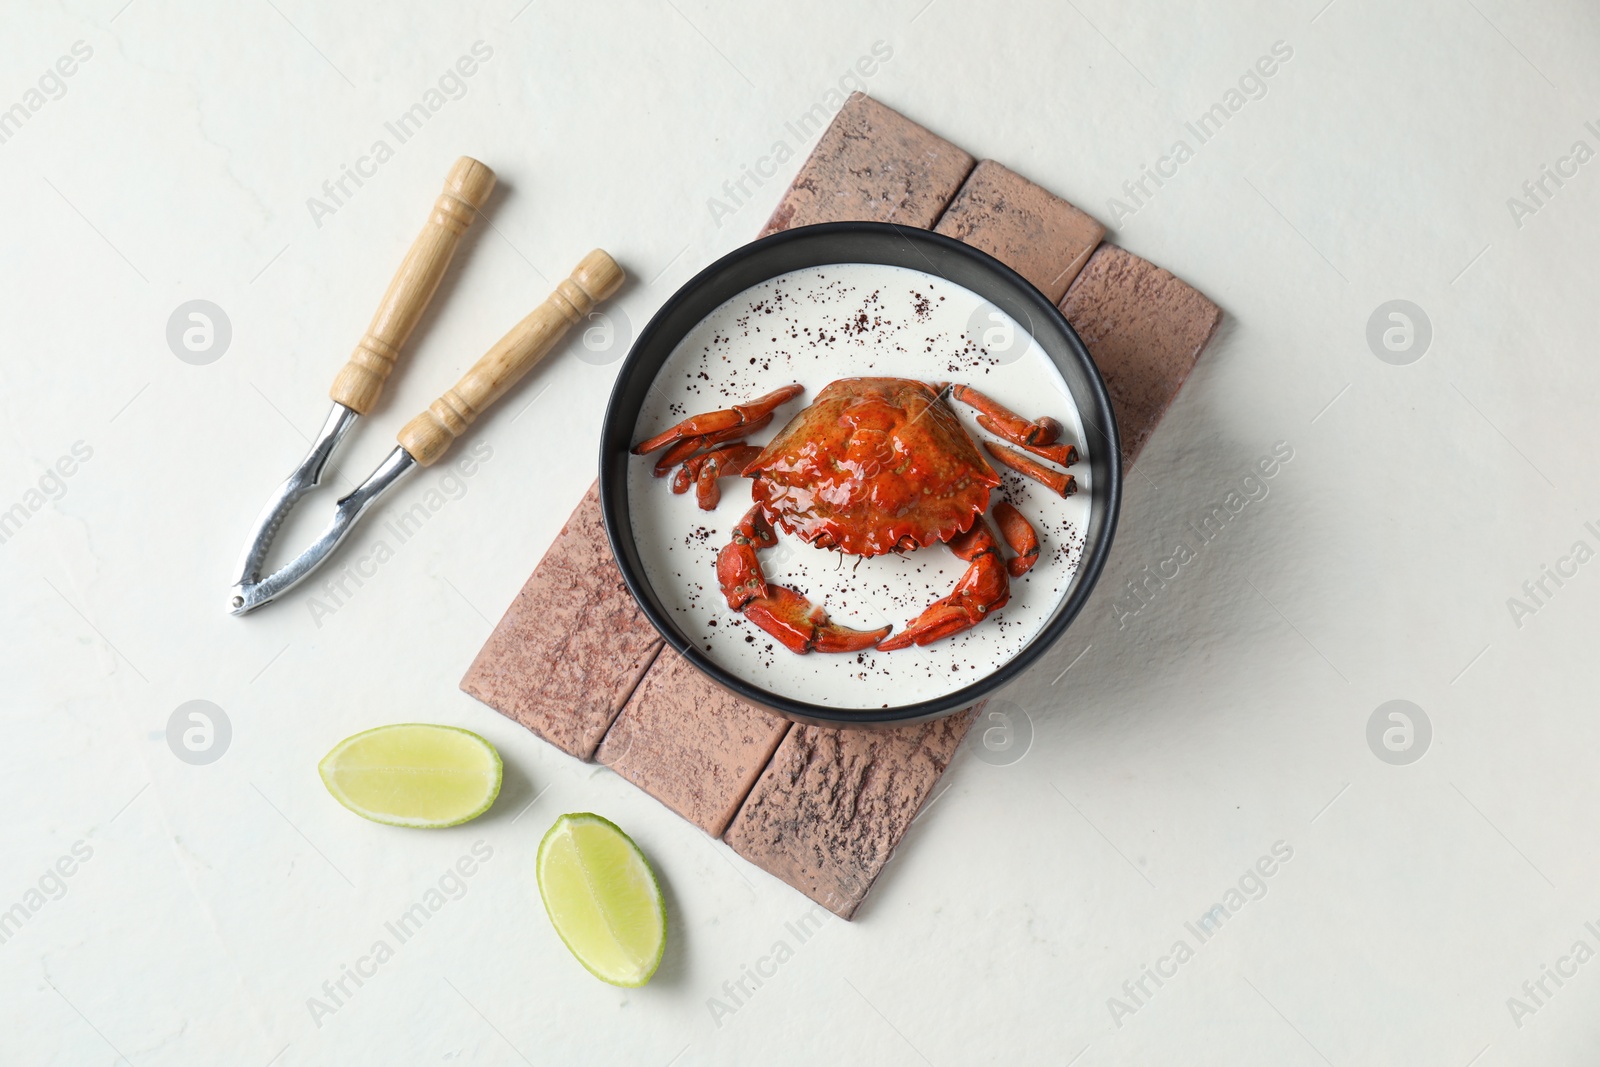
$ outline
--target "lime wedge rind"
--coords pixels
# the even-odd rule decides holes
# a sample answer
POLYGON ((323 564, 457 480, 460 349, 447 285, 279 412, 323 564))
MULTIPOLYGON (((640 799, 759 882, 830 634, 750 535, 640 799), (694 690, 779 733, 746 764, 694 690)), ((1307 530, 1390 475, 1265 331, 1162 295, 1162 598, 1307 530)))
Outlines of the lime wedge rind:
MULTIPOLYGON (((540 896, 558 936, 577 961, 596 978, 613 985, 632 989, 647 984, 658 968, 665 952, 667 922, 664 899, 654 872, 638 845, 612 821, 593 813, 569 813, 558 818, 540 842, 536 860, 540 896), (602 830, 626 848, 627 871, 596 872, 581 856, 582 849, 572 839, 582 830, 602 830), (580 934, 571 913, 590 903, 604 915, 607 936, 615 943, 608 946, 577 942, 580 934), (556 887, 552 863, 570 864, 576 859, 582 884, 593 900, 572 902, 552 898, 559 893, 571 891, 572 886, 556 887), (615 967, 606 967, 597 959, 609 949, 628 955, 631 947, 633 959, 615 967), (609 873, 610 884, 597 884, 595 873, 609 873), (555 849, 571 850, 557 859, 555 849), (605 915, 608 903, 617 914, 605 915), (637 944, 646 939, 654 939, 650 945, 637 944), (623 945, 624 937, 636 944, 623 945)), ((593 930, 582 933, 592 942, 593 930)))
POLYGON ((478 734, 457 727, 420 723, 401 723, 377 727, 349 736, 333 748, 318 765, 319 775, 331 795, 344 807, 367 820, 397 827, 429 829, 446 828, 468 822, 488 811, 497 798, 503 779, 503 761, 492 744, 478 734), (407 765, 400 762, 379 765, 359 763, 365 748, 382 747, 373 743, 393 739, 406 741, 439 751, 448 745, 458 746, 458 754, 470 757, 472 764, 452 767, 435 763, 428 766, 407 765), (470 803, 460 803, 426 814, 403 814, 374 805, 370 796, 364 799, 356 792, 386 792, 426 808, 429 785, 449 784, 457 788, 477 778, 484 784, 470 803))

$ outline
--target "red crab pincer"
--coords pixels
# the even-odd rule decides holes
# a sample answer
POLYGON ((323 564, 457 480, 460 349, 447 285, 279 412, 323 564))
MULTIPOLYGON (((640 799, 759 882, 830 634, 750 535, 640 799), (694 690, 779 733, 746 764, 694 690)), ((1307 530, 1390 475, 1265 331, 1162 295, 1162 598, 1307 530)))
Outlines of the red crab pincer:
POLYGON ((1026 519, 1006 501, 997 502, 992 515, 1013 555, 1007 561, 985 517, 992 491, 1002 481, 945 401, 948 396, 977 409, 979 425, 1010 444, 984 443, 991 458, 1065 496, 1075 491, 1075 479, 1031 458, 1035 456, 1067 467, 1077 460, 1076 448, 1059 442, 1062 424, 1048 417, 1028 421, 968 386, 895 378, 848 378, 830 383, 762 449, 745 443, 744 438, 769 424, 776 408, 804 392, 798 383, 734 407, 691 417, 634 447, 637 456, 667 449, 654 468, 658 477, 676 471, 672 489, 682 494, 693 484, 700 507, 710 511, 720 501, 719 477, 751 477, 753 504, 718 557, 717 574, 727 604, 796 653, 891 650, 934 642, 970 628, 1006 605, 1010 578, 1023 575, 1039 556, 1038 537, 1026 519), (756 553, 776 543, 778 528, 814 547, 865 557, 914 551, 942 542, 969 565, 951 594, 933 603, 894 637, 889 626, 867 632, 840 626, 798 592, 765 579, 756 553))

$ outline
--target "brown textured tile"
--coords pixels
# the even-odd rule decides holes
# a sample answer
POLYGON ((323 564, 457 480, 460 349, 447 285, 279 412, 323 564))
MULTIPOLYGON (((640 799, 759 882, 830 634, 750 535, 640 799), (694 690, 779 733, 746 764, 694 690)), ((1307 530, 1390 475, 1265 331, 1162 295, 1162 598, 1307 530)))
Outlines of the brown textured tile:
POLYGON ((1059 306, 1085 342, 1106 380, 1121 435, 1124 464, 1131 464, 1150 436, 1221 321, 1222 311, 1208 298, 1167 271, 1116 246, 1103 245, 1088 261, 1059 306))
MULTIPOLYGON (((462 688, 574 755, 597 758, 755 863, 847 919, 854 913, 946 768, 975 717, 975 708, 936 723, 890 731, 844 731, 795 726, 736 700, 662 644, 627 593, 603 535, 596 491, 592 488, 463 679, 462 688)), ((1123 432, 1125 459, 1131 463, 1221 319, 1215 304, 1162 269, 1100 242, 1104 230, 1090 217, 994 162, 973 169, 973 157, 884 106, 856 93, 834 119, 762 232, 845 219, 875 219, 933 228, 995 254, 1056 299, 1087 342, 1108 381, 1123 432)))
POLYGON ((661 652, 611 727, 596 754, 597 759, 714 837, 721 835, 791 725, 790 721, 748 704, 707 680, 693 665, 669 647, 661 652))
POLYGON ((592 486, 479 653, 460 684, 463 691, 518 722, 570 754, 589 760, 610 724, 662 647, 661 639, 634 602, 613 559, 603 528, 596 484, 592 486))
POLYGON ((1014 269, 1053 301, 1059 301, 1105 235, 1105 226, 1073 205, 992 160, 984 160, 975 167, 934 229, 987 252, 1014 269))
POLYGON ((788 733, 723 837, 737 853, 846 919, 851 918, 956 751, 974 718, 974 708, 928 724, 885 731, 824 729, 797 725, 788 733))
POLYGON ((975 163, 971 155, 862 93, 853 93, 836 115, 774 211, 760 236, 797 226, 834 221, 860 220, 894 222, 921 228, 932 228, 975 163))

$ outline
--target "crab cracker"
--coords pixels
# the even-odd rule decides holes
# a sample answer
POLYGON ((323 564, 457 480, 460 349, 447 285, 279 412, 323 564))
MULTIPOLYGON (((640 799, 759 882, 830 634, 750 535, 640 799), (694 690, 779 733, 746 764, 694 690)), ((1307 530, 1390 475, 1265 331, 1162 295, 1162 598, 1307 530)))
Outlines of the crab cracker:
POLYGON ((418 467, 435 463, 481 414, 544 357, 569 328, 620 287, 625 274, 603 250, 591 251, 553 293, 493 346, 452 388, 399 430, 397 446, 361 485, 337 502, 332 519, 307 549, 265 578, 260 575, 275 534, 298 500, 318 484, 329 460, 357 417, 373 407, 400 351, 438 285, 459 238, 494 186, 494 174, 483 164, 464 156, 455 166, 427 224, 400 267, 368 331, 330 389, 334 405, 305 458, 273 494, 257 520, 239 566, 239 577, 230 590, 229 612, 242 616, 268 603, 305 579, 326 560, 367 510, 418 467))

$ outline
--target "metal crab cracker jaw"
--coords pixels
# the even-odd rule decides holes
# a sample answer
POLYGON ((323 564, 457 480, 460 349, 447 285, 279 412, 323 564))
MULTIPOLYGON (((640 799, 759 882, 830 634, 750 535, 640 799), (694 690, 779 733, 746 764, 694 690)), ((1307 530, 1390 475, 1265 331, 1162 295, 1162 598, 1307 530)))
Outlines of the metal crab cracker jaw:
POLYGON ((364 483, 337 502, 333 518, 307 550, 263 580, 259 571, 276 530, 298 499, 318 483, 324 465, 356 414, 337 404, 309 454, 295 472, 281 485, 257 521, 257 527, 240 566, 241 576, 230 591, 230 614, 245 615, 300 583, 321 565, 369 507, 414 469, 417 461, 403 448, 397 446, 364 483))
MULTIPOLYGON (((260 582, 261 570, 279 527, 301 497, 319 484, 328 461, 357 417, 357 413, 341 404, 335 403, 305 458, 275 491, 256 520, 238 568, 239 576, 231 591, 230 610, 233 614, 244 614, 269 601, 280 591, 289 586, 260 582)), ((283 575, 282 569, 273 578, 283 575)))
POLYGON ((541 305, 508 332, 449 390, 399 431, 399 444, 362 484, 337 502, 331 520, 312 544, 282 567, 263 578, 261 572, 276 533, 298 500, 318 484, 332 455, 358 416, 367 412, 376 401, 402 347, 440 280, 458 239, 493 186, 494 174, 480 162, 463 157, 454 167, 427 225, 406 257, 368 331, 330 389, 334 405, 305 458, 274 493, 258 517, 229 595, 229 613, 242 616, 272 601, 314 572, 330 555, 368 509, 418 467, 435 463, 481 414, 547 354, 568 329, 620 286, 625 274, 605 251, 593 250, 541 305))

